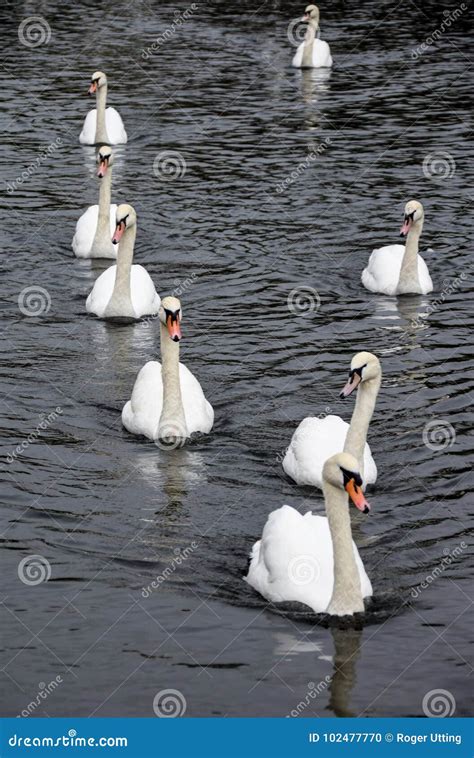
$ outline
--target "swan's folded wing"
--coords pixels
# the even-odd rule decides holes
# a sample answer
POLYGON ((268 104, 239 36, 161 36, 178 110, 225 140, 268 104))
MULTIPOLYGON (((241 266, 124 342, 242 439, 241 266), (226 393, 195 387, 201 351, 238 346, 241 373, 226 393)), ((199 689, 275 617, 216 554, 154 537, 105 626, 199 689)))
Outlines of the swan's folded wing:
POLYGON ((145 268, 140 265, 133 265, 131 271, 131 295, 132 303, 135 313, 138 318, 148 315, 154 315, 158 313, 160 305, 160 298, 155 288, 153 281, 145 268))
POLYGON ((396 294, 399 278, 402 260, 405 249, 403 245, 390 245, 373 251, 369 259, 367 266, 362 273, 362 282, 367 289, 373 292, 391 295, 396 294))
POLYGON ((325 461, 331 456, 342 451, 349 425, 339 417, 334 415, 329 415, 321 419, 316 417, 307 417, 301 422, 295 431, 283 461, 283 470, 298 484, 322 487, 322 471, 325 461))
POLYGON ((88 257, 96 231, 98 215, 98 205, 93 205, 88 208, 80 217, 77 222, 74 236, 72 242, 72 247, 74 252, 77 257, 88 257))
POLYGON ((93 108, 87 115, 84 121, 83 127, 80 135, 79 140, 81 144, 86 144, 93 145, 95 142, 96 122, 97 116, 97 110, 93 108))
POLYGON ((130 401, 127 402, 122 411, 122 423, 131 433, 151 439, 155 439, 162 408, 162 397, 163 391, 162 387, 161 366, 158 361, 149 361, 140 370, 135 381, 130 401))
POLYGON ((292 60, 292 66, 300 68, 302 64, 304 45, 304 43, 301 43, 298 47, 294 56, 292 60))
POLYGON ((332 544, 327 519, 310 513, 302 516, 297 510, 285 505, 269 515, 263 531, 258 552, 253 551, 248 575, 245 580, 265 597, 274 602, 289 601, 305 603, 316 612, 324 612, 329 604, 333 586, 333 569, 332 544))
POLYGON ((184 364, 180 363, 180 380, 182 397, 185 416, 189 434, 192 434, 196 432, 209 433, 212 429, 214 418, 214 412, 212 406, 206 399, 200 383, 194 375, 184 364))
POLYGON ((86 303, 86 308, 87 312, 92 313, 100 317, 104 316, 105 311, 113 292, 115 281, 117 266, 113 264, 101 274, 96 281, 91 292, 88 297, 86 303))
POLYGON ((106 126, 107 134, 112 144, 123 144, 127 143, 127 136, 121 116, 116 109, 112 107, 108 107, 106 110, 106 126))

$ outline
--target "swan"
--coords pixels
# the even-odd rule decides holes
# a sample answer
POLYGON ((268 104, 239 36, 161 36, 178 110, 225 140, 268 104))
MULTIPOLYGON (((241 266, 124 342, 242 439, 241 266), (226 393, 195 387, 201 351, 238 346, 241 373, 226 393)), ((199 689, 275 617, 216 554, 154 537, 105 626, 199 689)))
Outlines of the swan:
POLYGON ((166 296, 162 301, 159 311, 161 352, 162 364, 157 361, 148 361, 139 372, 133 388, 131 398, 125 405, 122 412, 122 422, 125 428, 133 434, 146 437, 151 440, 162 440, 167 443, 180 445, 195 432, 209 433, 213 426, 214 412, 212 407, 205 397, 200 383, 187 367, 179 362, 179 345, 181 337, 182 310, 180 300, 172 296, 166 296))
POLYGON ((86 309, 88 313, 93 313, 100 318, 118 320, 135 320, 147 315, 157 315, 160 305, 160 298, 156 291, 152 280, 145 268, 139 265, 132 265, 137 223, 137 217, 133 206, 122 204, 117 207, 116 214, 116 226, 111 243, 116 244, 121 240, 117 258, 117 264, 110 267, 101 274, 96 281, 86 301, 86 309))
POLYGON ((271 602, 294 601, 303 603, 312 608, 314 612, 342 616, 364 611, 363 599, 372 595, 372 587, 352 538, 348 496, 362 513, 368 513, 370 508, 362 491, 362 482, 357 461, 352 455, 343 452, 330 457, 325 463, 323 469, 323 489, 327 518, 307 512, 303 517, 295 508, 284 505, 270 514, 264 527, 261 540, 255 543, 251 551, 249 572, 245 580, 264 597, 271 602))
POLYGON ((307 417, 299 425, 294 433, 282 463, 285 473, 300 485, 310 485, 321 488, 323 466, 327 457, 341 451, 350 452, 359 462, 360 470, 366 484, 375 483, 377 476, 377 469, 366 440, 368 428, 374 409, 381 382, 382 371, 378 358, 370 352, 362 351, 353 356, 350 367, 349 380, 340 394, 340 398, 345 398, 358 388, 356 401, 351 420, 350 425, 338 416, 330 415, 323 418, 307 417))
POLYGON ((110 144, 114 145, 127 143, 127 136, 121 116, 114 108, 110 107, 106 108, 107 90, 107 79, 106 74, 100 71, 95 71, 91 78, 91 84, 87 94, 96 94, 96 109, 91 110, 86 116, 79 139, 80 143, 89 145, 100 144, 110 144))
POLYGON ((115 221, 117 204, 110 204, 113 156, 110 146, 103 146, 98 150, 97 160, 98 166, 97 175, 100 179, 99 204, 91 206, 85 211, 77 221, 75 233, 72 242, 72 248, 77 258, 108 258, 117 259, 117 247, 112 244, 111 240, 115 227, 115 221))
POLYGON ((404 221, 400 231, 400 236, 406 237, 406 245, 389 245, 373 251, 367 265, 362 274, 362 282, 365 287, 372 292, 381 293, 388 295, 417 294, 429 294, 433 289, 433 285, 426 263, 418 253, 419 241, 422 232, 424 217, 424 212, 422 204, 414 199, 405 204, 404 221))
POLYGON ((305 10, 305 14, 300 21, 307 22, 308 26, 304 40, 298 47, 292 61, 292 66, 298 68, 312 68, 331 67, 333 63, 328 43, 316 37, 316 34, 319 30, 319 8, 315 5, 308 5, 305 10))

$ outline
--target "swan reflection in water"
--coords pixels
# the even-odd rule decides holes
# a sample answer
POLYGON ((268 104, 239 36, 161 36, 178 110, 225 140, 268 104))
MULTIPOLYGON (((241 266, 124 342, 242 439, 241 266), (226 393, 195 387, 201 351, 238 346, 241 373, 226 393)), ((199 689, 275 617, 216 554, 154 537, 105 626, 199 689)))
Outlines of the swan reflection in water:
POLYGON ((429 328, 430 304, 430 299, 423 295, 415 295, 411 296, 389 297, 377 297, 374 302, 374 319, 376 328, 384 330, 386 334, 386 347, 379 350, 382 355, 409 349, 423 347, 423 338, 429 328))
POLYGON ((308 104, 316 103, 331 90, 329 83, 331 76, 331 69, 319 68, 321 69, 303 69, 300 71, 301 83, 301 92, 303 101, 308 104))

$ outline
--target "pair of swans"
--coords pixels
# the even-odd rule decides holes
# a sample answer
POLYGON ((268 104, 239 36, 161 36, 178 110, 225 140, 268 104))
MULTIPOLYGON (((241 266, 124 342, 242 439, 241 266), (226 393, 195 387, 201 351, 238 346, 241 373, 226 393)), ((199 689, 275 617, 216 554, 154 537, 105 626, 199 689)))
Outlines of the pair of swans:
POLYGON ((292 61, 292 66, 298 68, 312 68, 331 67, 333 63, 328 43, 318 38, 319 26, 319 8, 315 5, 308 5, 302 18, 301 21, 308 24, 304 41, 298 47, 292 61))
POLYGON ((106 74, 100 71, 96 71, 92 76, 88 94, 96 96, 96 109, 91 110, 86 117, 79 138, 80 143, 85 145, 108 144, 123 144, 127 143, 127 136, 121 116, 114 108, 110 107, 106 108, 107 94, 107 79, 106 74))
POLYGON ((303 420, 294 434, 283 463, 284 470, 299 483, 322 487, 327 516, 321 517, 308 512, 303 516, 295 508, 285 505, 270 514, 263 530, 262 537, 253 547, 246 581, 271 602, 298 601, 312 608, 314 612, 342 616, 364 611, 364 599, 372 596, 372 587, 355 544, 352 539, 348 498, 364 513, 370 512, 364 494, 363 469, 367 470, 367 481, 375 481, 377 471, 366 442, 367 433, 381 381, 381 364, 373 354, 364 351, 353 356, 348 380, 340 395, 346 397, 357 389, 357 399, 350 426, 337 416, 329 416, 324 419, 308 418, 303 420))
POLYGON ((404 221, 399 234, 406 238, 406 245, 390 245, 373 251, 367 265, 362 274, 362 283, 370 291, 388 295, 427 294, 433 290, 433 285, 426 263, 419 254, 419 240, 422 232, 424 219, 424 210, 422 204, 414 199, 406 204, 404 212, 404 221))

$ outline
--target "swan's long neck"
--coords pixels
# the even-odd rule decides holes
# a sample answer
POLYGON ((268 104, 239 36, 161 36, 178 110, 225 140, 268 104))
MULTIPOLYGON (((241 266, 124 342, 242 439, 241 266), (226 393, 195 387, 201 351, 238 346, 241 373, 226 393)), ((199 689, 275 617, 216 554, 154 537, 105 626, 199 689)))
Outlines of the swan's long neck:
POLYGON ((302 63, 302 67, 312 67, 313 61, 313 47, 316 34, 318 27, 318 21, 315 19, 310 19, 306 32, 305 37, 304 43, 302 63))
POLYGON ((418 259, 419 241, 422 231, 423 221, 421 220, 411 225, 406 240, 405 250, 402 261, 398 285, 398 293, 416 293, 421 291, 418 273, 418 259))
POLYGON ((326 612, 333 615, 350 615, 364 610, 364 606, 359 574, 354 555, 347 492, 323 480, 323 490, 325 498, 326 510, 333 545, 334 579, 333 593, 326 612))
POLYGON ((375 378, 367 381, 361 382, 357 391, 356 401, 348 431, 346 437, 343 451, 351 454, 359 461, 360 473, 363 479, 364 450, 367 438, 368 429, 374 410, 381 382, 381 377, 380 375, 375 378))
POLYGON ((92 246, 92 251, 96 254, 107 252, 109 258, 113 248, 110 231, 110 209, 111 195, 112 169, 109 165, 104 177, 100 181, 98 213, 98 218, 96 230, 92 246))
POLYGON ((106 128, 106 111, 107 89, 107 84, 105 84, 97 88, 96 95, 96 106, 97 110, 96 125, 95 143, 110 144, 106 128))
POLYGON ((121 239, 117 257, 116 275, 113 292, 105 312, 105 316, 111 318, 136 318, 131 299, 131 271, 136 233, 136 224, 126 229, 121 239))
POLYGON ((174 342, 170 337, 165 325, 160 320, 160 335, 162 367, 163 401, 161 414, 158 427, 158 438, 173 440, 173 439, 184 440, 188 434, 182 399, 179 366, 179 342, 174 342))

